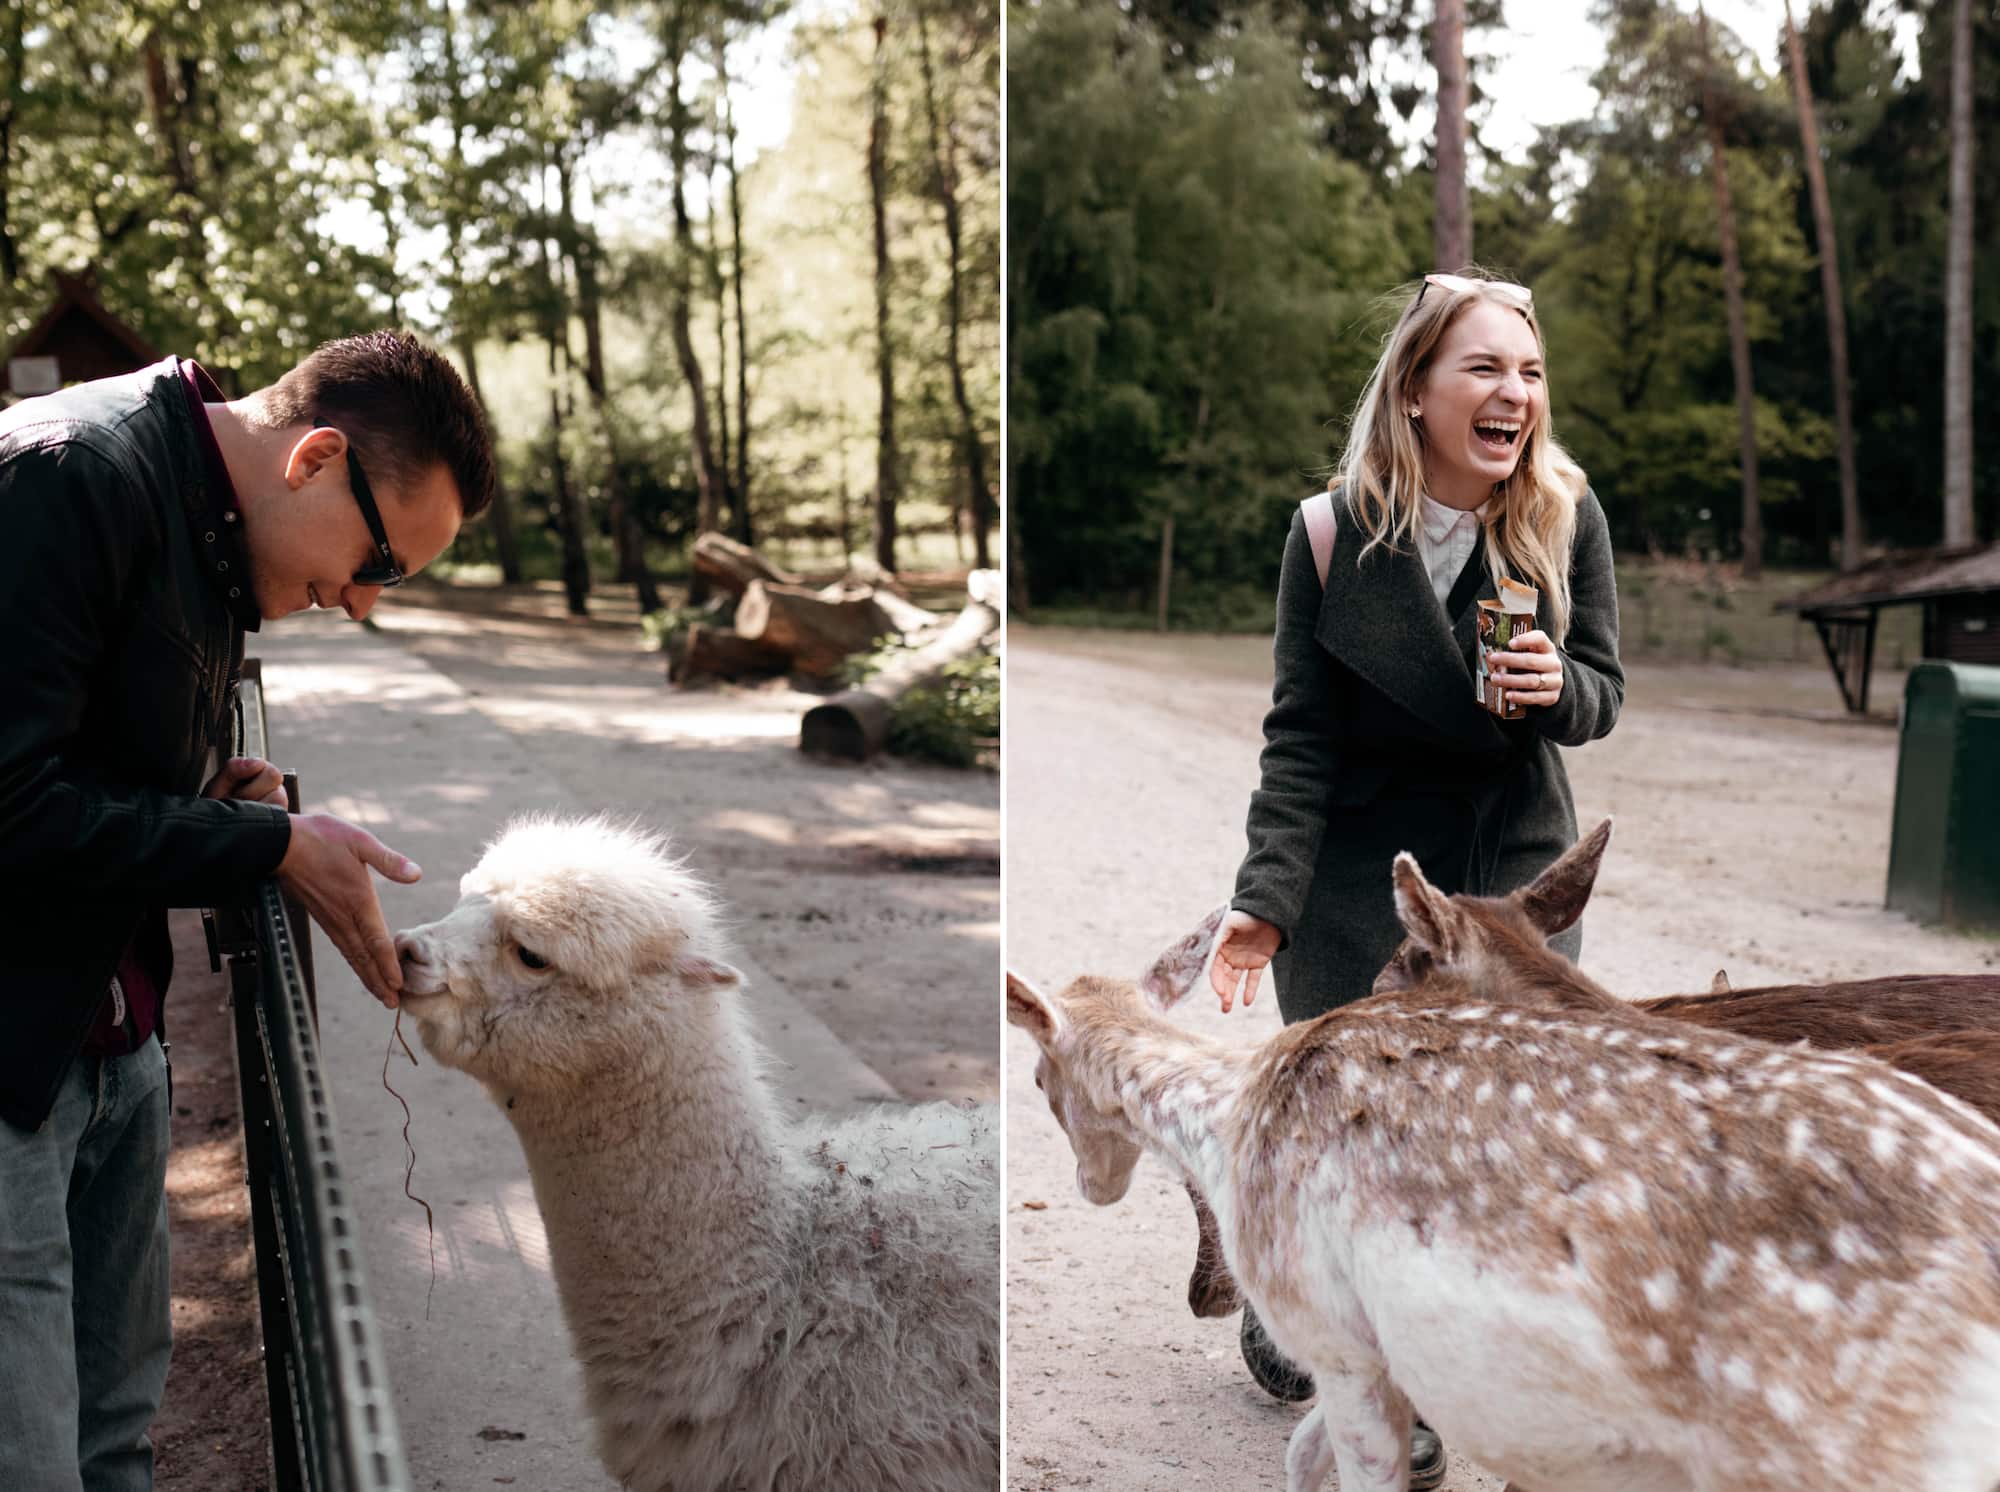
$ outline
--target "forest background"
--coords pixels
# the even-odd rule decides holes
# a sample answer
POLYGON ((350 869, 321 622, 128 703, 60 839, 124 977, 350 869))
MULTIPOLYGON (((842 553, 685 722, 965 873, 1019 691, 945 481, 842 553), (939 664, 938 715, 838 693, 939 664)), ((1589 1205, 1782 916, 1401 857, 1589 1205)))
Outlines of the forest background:
MULTIPOLYGON (((1268 627, 1277 564, 1293 506, 1322 482, 1397 304, 1387 294, 1436 266, 1431 0, 1283 0, 1239 11, 1202 0, 1009 0, 1008 269, 1010 583, 1017 615, 1153 621, 1166 538, 1174 625, 1268 627)), ((1718 124, 1735 211, 1751 359, 1762 556, 1773 564, 1832 569, 1842 531, 1824 294, 1783 33, 1740 37, 1686 1, 1601 0, 1589 14, 1606 39, 1595 110, 1503 155, 1481 148, 1483 48, 1522 0, 1466 0, 1472 258, 1533 288, 1548 344, 1555 431, 1589 473, 1621 550, 1741 560, 1741 451, 1711 159, 1718 124)), ((1867 550, 1939 543, 1943 528, 1946 284, 1953 0, 1834 0, 1795 10, 1830 190, 1851 364, 1858 495, 1867 550)), ((1973 386, 1991 388, 2000 366, 2000 171, 1974 174, 1973 386)), ((1970 5, 1974 160, 2000 160, 2000 14, 1987 0, 1970 5)), ((1991 538, 2000 512, 2000 422, 1979 419, 1973 403, 1976 534, 1991 538)))
POLYGON ((999 14, 992 0, 647 0, 586 5, 566 0, 294 0, 0 0, 0 343, 16 338, 55 297, 50 271, 89 276, 101 302, 160 349, 198 358, 238 393, 263 386, 323 339, 388 324, 404 324, 448 347, 479 388, 498 435, 504 491, 490 522, 469 526, 444 563, 574 581, 579 562, 639 584, 645 610, 660 604, 653 576, 681 571, 696 528, 721 528, 795 561, 984 564, 997 527, 1000 364, 999 14))

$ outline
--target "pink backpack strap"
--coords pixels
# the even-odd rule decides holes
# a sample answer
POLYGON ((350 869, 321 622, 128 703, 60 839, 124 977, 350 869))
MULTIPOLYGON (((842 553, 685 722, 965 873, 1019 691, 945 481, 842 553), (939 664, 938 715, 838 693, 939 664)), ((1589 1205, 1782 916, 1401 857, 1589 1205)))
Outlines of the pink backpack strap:
POLYGON ((1335 513, 1331 492, 1323 490, 1305 500, 1302 505, 1302 511, 1320 584, 1325 587, 1330 566, 1335 537, 1335 513))

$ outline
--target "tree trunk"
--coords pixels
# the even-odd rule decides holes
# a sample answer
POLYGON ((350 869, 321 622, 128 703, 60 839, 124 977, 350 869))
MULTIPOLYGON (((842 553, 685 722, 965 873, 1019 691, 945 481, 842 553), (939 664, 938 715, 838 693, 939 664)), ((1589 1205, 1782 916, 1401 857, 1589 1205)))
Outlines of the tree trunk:
POLYGON ((1751 579, 1761 575, 1762 545, 1752 374, 1742 287, 1742 271, 1726 165, 1723 126, 1711 78, 1712 59, 1709 50, 1705 10, 1698 8, 1702 46, 1703 106, 1711 142, 1712 176, 1716 195, 1732 365, 1738 406, 1742 483, 1741 547, 1744 576, 1751 579))
POLYGON ((24 5, 15 0, 7 7, 7 35, 0 51, 9 61, 9 72, 4 95, 0 95, 0 292, 9 292, 20 271, 18 244, 10 209, 13 158, 12 153, 13 131, 22 90, 25 61, 24 36, 24 5))
MULTIPOLYGON (((483 410, 488 410, 481 386, 475 348, 479 329, 467 323, 465 312, 465 277, 463 261, 464 221, 456 189, 445 194, 445 218, 454 339, 470 387, 483 410)), ((456 14, 447 4, 442 31, 451 128, 450 167, 454 184, 463 182, 465 173, 463 138, 467 128, 463 78, 458 59, 456 14)), ((488 513, 504 584, 518 584, 523 580, 511 500, 496 466, 494 489, 488 513)))
POLYGON ((719 86, 724 89, 723 144, 728 171, 731 226, 731 280, 736 328, 737 364, 736 374, 737 426, 734 475, 731 484, 736 499, 734 538, 747 545, 756 543, 752 516, 748 450, 751 430, 747 371, 749 347, 744 292, 743 220, 739 176, 736 163, 733 112, 727 96, 726 52, 718 41, 717 60, 719 86))
POLYGON ((1972 381, 1973 310, 1974 150, 1973 115, 1972 0, 1956 0, 1953 23, 1950 123, 1950 194, 1946 288, 1944 455, 1944 544, 1954 546, 1974 543, 1972 381))
POLYGON ((569 483, 563 446, 564 418, 561 395, 562 365, 568 362, 567 333, 567 308, 561 285, 561 258, 537 228, 537 244, 545 274, 548 299, 544 333, 547 342, 551 410, 552 470, 556 511, 562 544, 562 575, 567 607, 571 615, 587 616, 591 580, 585 540, 585 516, 580 498, 569 483))
POLYGON ((1823 293, 1827 320, 1836 425, 1842 521, 1840 569, 1852 570, 1861 563, 1863 540, 1855 465, 1846 329, 1838 261, 1838 247, 1803 50, 1788 1, 1786 5, 1786 42, 1800 122, 1802 146, 1819 247, 1823 293))
MULTIPOLYGON (((500 478, 496 462, 494 487, 487 517, 493 531, 503 582, 510 584, 520 584, 522 574, 511 498, 500 478)), ((483 410, 487 407, 483 396, 472 336, 461 328, 457 348, 465 369, 468 384, 483 410)))
MULTIPOLYGON (((698 489, 697 532, 717 529, 722 483, 711 438, 705 381, 691 333, 692 270, 695 250, 685 196, 688 161, 688 113, 679 82, 679 66, 684 53, 684 19, 680 2, 668 6, 669 25, 664 38, 669 102, 667 122, 675 244, 671 315, 674 342, 680 369, 689 389, 698 489)), ((697 605, 709 598, 705 582, 696 574, 690 582, 689 601, 697 605)))
POLYGON ((879 400, 875 517, 875 557, 881 569, 894 574, 899 475, 894 423, 895 392, 889 304, 892 268, 886 223, 888 123, 887 98, 886 14, 878 14, 874 21, 875 51, 872 83, 868 159, 875 251, 875 289, 879 400))
MULTIPOLYGON (((708 178, 708 238, 706 268, 715 306, 717 363, 715 386, 715 406, 718 470, 722 485, 722 521, 734 530, 737 499, 732 478, 728 340, 729 324, 727 289, 723 261, 723 246, 716 178, 720 162, 719 152, 711 157, 708 178)), ((713 132, 720 137, 719 102, 717 119, 710 122, 713 132)))
POLYGON ((576 221, 572 205, 569 163, 559 162, 561 237, 568 246, 577 288, 578 309, 586 341, 585 383, 604 439, 608 461, 609 518, 617 557, 618 581, 634 584, 641 613, 660 610, 662 604, 656 584, 644 560, 643 536, 627 490, 609 398, 603 351, 601 296, 596 265, 596 245, 593 235, 576 221))
POLYGON ((967 517, 973 533, 975 568, 990 569, 989 531, 992 521, 983 447, 969 398, 960 347, 963 312, 962 275, 962 229, 956 169, 956 149, 950 126, 941 127, 928 39, 928 20, 922 3, 916 6, 921 66, 930 143, 934 187, 943 212, 947 238, 949 278, 947 297, 947 358, 953 397, 959 413, 961 445, 967 478, 967 517))
POLYGON ((1438 0, 1433 31, 1433 58, 1437 79, 1437 104, 1435 250, 1436 270, 1454 272, 1472 263, 1472 233, 1466 167, 1466 129, 1467 77, 1464 56, 1465 0, 1438 0))

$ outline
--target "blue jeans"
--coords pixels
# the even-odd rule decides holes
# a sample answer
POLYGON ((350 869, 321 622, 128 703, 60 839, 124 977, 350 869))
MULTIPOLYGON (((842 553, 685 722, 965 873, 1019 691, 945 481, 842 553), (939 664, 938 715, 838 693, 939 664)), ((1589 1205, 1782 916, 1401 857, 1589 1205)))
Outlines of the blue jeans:
POLYGON ((107 1058, 79 1056, 66 1075, 49 1119, 34 1133, 0 1122, 0 1485, 15 1492, 143 1492, 152 1487, 154 1454, 146 1432, 160 1404, 170 1353, 168 1233, 165 1191, 169 1117, 163 1054, 156 1038, 134 1054, 107 1058))

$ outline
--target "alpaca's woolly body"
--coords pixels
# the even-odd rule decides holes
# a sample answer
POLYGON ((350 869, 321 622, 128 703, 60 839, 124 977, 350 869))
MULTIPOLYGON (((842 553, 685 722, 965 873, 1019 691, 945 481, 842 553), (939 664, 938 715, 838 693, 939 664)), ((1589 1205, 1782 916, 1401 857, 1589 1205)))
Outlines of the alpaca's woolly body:
POLYGON ((398 939, 426 1046, 486 1084, 523 1143, 604 1464, 630 1492, 872 1492, 899 1488, 989 1492, 999 1483, 998 1138, 988 1109, 882 1107, 839 1122, 789 1122, 779 1116, 742 1011, 735 972, 715 962, 707 895, 654 844, 601 824, 541 824, 508 833, 466 880, 466 899, 451 917, 398 939), (547 971, 508 961, 515 947, 548 956, 547 971))
POLYGON ((591 1092, 592 1107, 609 1100, 626 1131, 579 1152, 565 1115, 517 1097, 513 1110, 549 1235, 557 1282, 607 1467, 634 1492, 686 1488, 994 1488, 998 1477, 998 1309, 997 1138, 985 1113, 945 1105, 876 1109, 839 1122, 778 1123, 747 1060, 734 1072, 712 1069, 702 1092, 663 1097, 660 1075, 637 1070, 591 1092))

